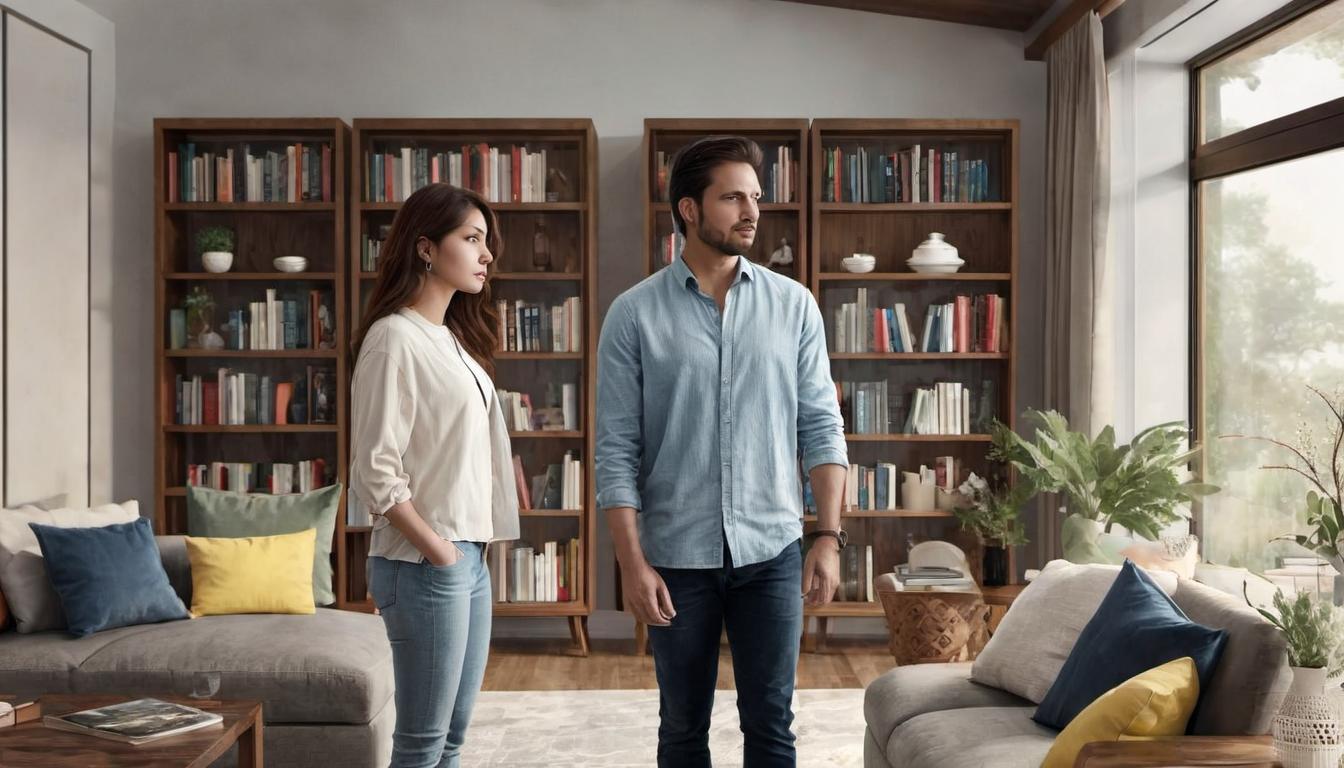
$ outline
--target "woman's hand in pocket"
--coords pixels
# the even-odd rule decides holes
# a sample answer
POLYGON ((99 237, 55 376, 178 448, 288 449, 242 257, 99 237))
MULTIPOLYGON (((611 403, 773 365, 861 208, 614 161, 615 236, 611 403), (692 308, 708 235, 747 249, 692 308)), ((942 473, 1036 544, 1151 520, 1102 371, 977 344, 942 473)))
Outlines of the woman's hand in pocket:
POLYGON ((454 543, 445 539, 437 539, 430 552, 425 553, 426 561, 436 567, 445 567, 455 565, 463 555, 454 543))

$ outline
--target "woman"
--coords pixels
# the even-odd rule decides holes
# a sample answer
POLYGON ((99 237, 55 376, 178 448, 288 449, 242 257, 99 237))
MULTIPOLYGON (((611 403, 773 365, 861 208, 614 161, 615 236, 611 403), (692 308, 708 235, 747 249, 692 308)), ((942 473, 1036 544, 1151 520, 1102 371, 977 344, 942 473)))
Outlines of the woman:
POLYGON ((465 734, 487 661, 492 615, 491 583, 485 560, 487 542, 518 537, 518 511, 508 435, 491 378, 497 334, 486 269, 501 249, 496 217, 481 196, 440 182, 414 192, 399 209, 382 249, 378 278, 353 347, 351 492, 374 516, 368 569, 370 593, 383 618, 393 653, 396 717, 391 767, 458 766, 465 734))

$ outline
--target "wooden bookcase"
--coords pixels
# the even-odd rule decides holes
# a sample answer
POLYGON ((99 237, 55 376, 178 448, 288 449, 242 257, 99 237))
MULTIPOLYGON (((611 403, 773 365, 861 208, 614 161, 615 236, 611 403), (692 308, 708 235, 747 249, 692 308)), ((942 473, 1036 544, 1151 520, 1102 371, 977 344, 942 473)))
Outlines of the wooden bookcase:
POLYGON ((671 205, 660 191, 659 152, 669 166, 675 151, 696 140, 710 135, 739 135, 757 141, 765 156, 761 177, 762 201, 770 199, 770 170, 780 146, 789 148, 794 166, 791 201, 761 202, 756 241, 748 257, 758 264, 767 265, 773 251, 779 247, 781 238, 787 238, 794 257, 791 267, 776 270, 804 283, 808 276, 806 203, 807 197, 808 120, 804 119, 742 119, 722 118, 704 119, 646 118, 644 124, 642 186, 645 203, 644 236, 646 251, 646 273, 650 275, 665 264, 666 240, 673 232, 671 205))
MULTIPOLYGON (((483 144, 506 150, 516 145, 534 152, 547 150, 549 167, 564 175, 563 182, 548 185, 548 192, 559 192, 557 201, 491 203, 499 218, 505 246, 490 268, 492 298, 555 305, 574 295, 581 299, 582 347, 580 352, 498 352, 495 387, 529 394, 536 405, 543 402, 548 382, 562 381, 579 385, 579 430, 557 432, 521 431, 511 433, 514 452, 521 456, 529 477, 562 460, 566 451, 575 451, 582 462, 582 509, 521 511, 521 541, 539 546, 546 541, 579 540, 577 592, 566 602, 505 602, 496 593, 495 616, 568 618, 575 651, 588 653, 587 620, 595 604, 593 457, 597 326, 596 321, 597 145, 594 127, 590 119, 431 119, 355 119, 350 159, 354 203, 349 237, 350 329, 356 328, 377 272, 363 270, 363 237, 375 236, 392 221, 401 203, 366 200, 366 156, 409 148, 440 152, 460 152, 464 146, 483 144), (544 227, 550 242, 550 270, 538 270, 533 263, 533 237, 537 225, 544 227)), ((369 528, 349 527, 344 548, 352 562, 362 562, 368 553, 369 528)), ((370 611, 363 567, 349 569, 347 589, 353 605, 370 611)))
MULTIPOLYGON (((650 275, 667 264, 667 239, 673 232, 671 204, 666 198, 666 173, 660 175, 660 152, 664 171, 668 171, 673 157, 679 149, 701 138, 716 135, 745 136, 762 147, 764 158, 760 179, 763 196, 759 206, 758 235, 747 257, 768 269, 772 252, 779 248, 781 238, 787 238, 793 253, 793 264, 775 270, 803 283, 807 282, 809 259, 808 179, 809 121, 805 118, 645 118, 641 159, 641 186, 644 203, 644 233, 646 274, 650 275), (788 147, 792 164, 788 199, 772 199, 771 166, 776 162, 779 147, 788 147)), ((641 654, 647 647, 647 627, 636 622, 636 647, 641 654)), ((619 567, 617 569, 617 597, 620 602, 619 567)))
MULTIPOLYGON (((908 405, 914 388, 942 381, 959 381, 971 386, 973 405, 981 383, 993 382, 993 415, 1012 427, 1016 412, 1018 260, 1018 121, 1010 120, 818 119, 811 122, 810 221, 811 287, 825 318, 829 349, 835 350, 836 309, 842 303, 853 302, 858 286, 867 288, 876 308, 904 302, 916 345, 927 308, 958 295, 997 294, 1005 298, 1008 351, 976 353, 831 353, 833 379, 839 381, 888 381, 888 402, 908 405), (880 154, 898 153, 915 145, 958 153, 958 158, 982 160, 988 169, 986 202, 823 202, 827 168, 826 151, 838 147, 847 154, 861 147, 880 154), (915 274, 905 262, 930 232, 943 232, 965 263, 955 275, 915 274), (877 258, 876 268, 866 275, 844 272, 840 260, 858 250, 859 243, 877 258)), ((855 434, 846 412, 846 430, 851 463, 872 467, 877 462, 891 462, 900 470, 914 471, 922 464, 933 468, 936 456, 955 456, 966 470, 984 476, 989 468, 987 434, 929 435, 894 434, 904 425, 898 423, 885 434, 855 434)), ((873 573, 887 572, 906 558, 905 537, 950 539, 975 552, 950 512, 933 509, 900 509, 898 480, 897 510, 844 510, 842 516, 853 546, 873 545, 873 573)), ((882 617, 880 602, 837 602, 805 612, 816 621, 816 638, 823 645, 830 617, 882 617)), ((905 418, 902 409, 892 407, 891 422, 905 418)))
MULTIPOLYGON (((336 118, 236 119, 159 118, 154 121, 155 383, 155 525, 160 534, 186 534, 187 465, 216 462, 289 462, 322 458, 328 480, 345 484, 347 467, 346 389, 337 384, 346 379, 346 262, 344 251, 346 216, 345 159, 350 127, 336 118), (190 142, 198 153, 233 151, 240 168, 245 144, 254 155, 270 150, 284 156, 287 146, 299 144, 317 149, 328 146, 328 194, 299 202, 181 202, 170 199, 170 187, 180 187, 181 173, 171 182, 169 153, 178 153, 179 165, 184 164, 180 148, 190 142), (204 381, 216 381, 220 369, 307 384, 310 365, 328 376, 336 403, 326 423, 301 423, 309 414, 285 423, 249 423, 241 425, 181 424, 177 415, 177 377, 201 376, 204 381), (173 310, 183 308, 188 295, 199 286, 215 301, 209 328, 229 340, 230 310, 247 310, 249 302, 264 301, 268 289, 301 304, 316 290, 330 313, 334 342, 332 348, 233 349, 174 347, 172 327, 173 310), (224 225, 235 232, 232 266, 223 273, 207 273, 194 245, 197 231, 212 225, 224 225), (271 261, 281 255, 302 255, 309 261, 304 272, 283 273, 271 261)), ((338 513, 333 546, 337 607, 345 607, 344 515, 338 513)), ((235 189, 233 201, 245 196, 243 189, 235 189)), ((188 327, 186 336, 200 338, 188 327)), ((317 158, 311 168, 321 171, 317 158)))

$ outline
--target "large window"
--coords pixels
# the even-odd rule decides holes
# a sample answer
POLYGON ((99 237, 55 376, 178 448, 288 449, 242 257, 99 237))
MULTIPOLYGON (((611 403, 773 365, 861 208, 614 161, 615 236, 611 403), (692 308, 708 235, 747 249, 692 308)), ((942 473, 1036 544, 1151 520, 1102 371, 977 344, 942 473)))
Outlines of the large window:
POLYGON ((1192 417, 1204 447, 1204 477, 1224 490, 1203 503, 1198 524, 1206 560, 1263 571, 1278 566, 1280 556, 1307 554, 1291 543, 1270 541, 1288 533, 1306 533, 1304 500, 1306 481, 1290 472, 1261 469, 1287 460, 1288 454, 1266 443, 1223 437, 1237 434, 1269 436, 1293 444, 1318 441, 1330 427, 1329 415, 1308 385, 1331 394, 1344 388, 1344 137, 1344 1, 1300 3, 1192 63, 1195 215, 1195 412, 1192 417))

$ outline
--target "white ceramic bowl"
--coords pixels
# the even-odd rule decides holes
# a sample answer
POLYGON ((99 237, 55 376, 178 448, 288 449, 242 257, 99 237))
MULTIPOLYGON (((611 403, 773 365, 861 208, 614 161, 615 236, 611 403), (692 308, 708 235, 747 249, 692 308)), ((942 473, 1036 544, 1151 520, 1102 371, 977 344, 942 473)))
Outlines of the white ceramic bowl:
POLYGON ((274 258, 273 265, 278 271, 292 273, 303 272, 307 267, 307 258, 299 256, 283 256, 274 258))
POLYGON ((859 273, 870 272, 879 264, 875 257, 868 256, 853 256, 840 259, 840 266, 847 272, 859 273))
POLYGON ((964 264, 964 260, 958 259, 954 262, 917 262, 913 260, 908 260, 907 263, 911 270, 918 273, 935 274, 947 274, 956 273, 964 264))
POLYGON ((230 269, 233 259, 233 254, 229 252, 208 251, 201 254, 203 265, 206 271, 210 273, 221 273, 226 272, 230 269))

